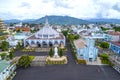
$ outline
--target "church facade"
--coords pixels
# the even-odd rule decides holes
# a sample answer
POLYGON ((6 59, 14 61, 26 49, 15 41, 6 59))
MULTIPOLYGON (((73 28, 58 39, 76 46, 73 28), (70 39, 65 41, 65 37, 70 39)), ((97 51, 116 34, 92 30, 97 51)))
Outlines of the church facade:
POLYGON ((58 32, 52 28, 49 24, 47 19, 46 18, 46 22, 44 27, 37 32, 30 36, 25 39, 24 40, 24 47, 28 46, 32 47, 36 47, 45 48, 43 47, 48 48, 46 47, 50 48, 48 47, 54 47, 54 45, 58 45, 58 46, 62 45, 65 46, 65 36, 61 33, 58 32))

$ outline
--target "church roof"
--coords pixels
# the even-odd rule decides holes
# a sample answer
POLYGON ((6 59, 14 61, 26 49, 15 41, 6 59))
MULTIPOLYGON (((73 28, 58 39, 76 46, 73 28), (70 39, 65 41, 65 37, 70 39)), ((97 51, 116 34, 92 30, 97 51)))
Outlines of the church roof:
POLYGON ((60 33, 58 32, 54 29, 48 24, 48 20, 46 18, 46 21, 45 26, 33 35, 32 35, 26 39, 43 39, 41 40, 48 39, 64 39, 64 36, 60 33))
POLYGON ((87 44, 85 40, 81 39, 77 39, 79 40, 74 40, 74 45, 78 48, 84 48, 86 45, 87 44))

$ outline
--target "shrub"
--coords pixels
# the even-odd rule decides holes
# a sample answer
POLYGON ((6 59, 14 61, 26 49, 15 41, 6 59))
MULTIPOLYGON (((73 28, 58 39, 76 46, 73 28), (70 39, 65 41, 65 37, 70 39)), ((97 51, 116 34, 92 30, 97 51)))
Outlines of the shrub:
POLYGON ((77 63, 80 64, 86 64, 86 60, 77 60, 77 63))
POLYGON ((30 57, 28 55, 25 55, 21 56, 21 57, 18 61, 18 66, 26 68, 30 66, 30 61, 31 63, 30 57))
POLYGON ((6 55, 6 53, 4 53, 0 54, 0 55, 3 61, 5 59, 6 55))
POLYGON ((100 48, 101 47, 104 49, 108 49, 109 47, 109 43, 105 42, 103 42, 100 44, 100 48))
POLYGON ((63 50, 61 49, 59 49, 59 56, 62 57, 63 55, 63 50))
POLYGON ((54 53, 52 48, 50 48, 49 55, 51 57, 53 57, 54 53))

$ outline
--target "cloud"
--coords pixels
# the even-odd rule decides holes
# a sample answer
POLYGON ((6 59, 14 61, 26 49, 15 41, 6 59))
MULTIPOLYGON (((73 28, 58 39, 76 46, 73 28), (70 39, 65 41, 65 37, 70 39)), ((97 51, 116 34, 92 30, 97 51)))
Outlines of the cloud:
POLYGON ((22 2, 20 6, 18 7, 24 7, 30 9, 31 7, 31 5, 27 2, 22 2))
POLYGON ((120 19, 120 8, 119 3, 120 5, 120 0, 2 0, 2 3, 0 3, 0 17, 4 18, 2 19, 12 18, 10 19, 17 18, 21 19, 30 18, 38 18, 42 17, 46 15, 62 15, 62 16, 66 15, 74 17, 83 19, 96 18, 115 18, 120 19))
POLYGON ((116 3, 112 8, 115 10, 120 11, 120 3, 116 3))
POLYGON ((54 0, 54 6, 57 7, 69 8, 73 8, 69 6, 68 1, 69 0, 54 0))

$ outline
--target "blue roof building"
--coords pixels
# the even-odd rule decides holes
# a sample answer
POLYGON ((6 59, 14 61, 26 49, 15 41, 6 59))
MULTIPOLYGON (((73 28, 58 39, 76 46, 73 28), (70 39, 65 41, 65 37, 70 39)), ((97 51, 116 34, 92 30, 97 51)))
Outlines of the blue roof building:
POLYGON ((83 59, 87 61, 95 61, 97 58, 98 54, 98 50, 95 46, 95 40, 91 38, 86 38, 84 39, 79 39, 74 41, 74 43, 76 50, 78 59, 83 59))

